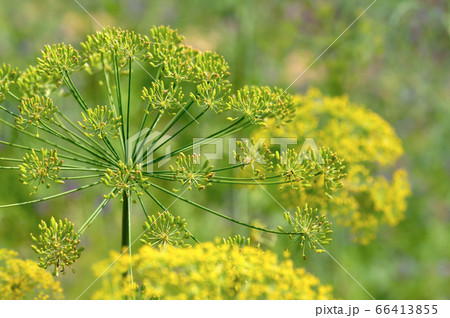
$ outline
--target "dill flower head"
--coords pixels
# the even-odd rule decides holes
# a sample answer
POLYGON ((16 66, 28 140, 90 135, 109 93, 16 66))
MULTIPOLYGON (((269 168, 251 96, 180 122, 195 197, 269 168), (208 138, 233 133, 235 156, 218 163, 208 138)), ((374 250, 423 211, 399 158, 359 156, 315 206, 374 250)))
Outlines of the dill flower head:
MULTIPOLYGON (((93 299, 250 299, 332 299, 331 287, 321 284, 317 278, 303 269, 294 267, 292 260, 288 259, 278 260, 277 256, 271 252, 247 245, 241 246, 237 244, 223 244, 217 245, 211 242, 207 242, 190 248, 170 248, 164 251, 145 246, 132 256, 135 284, 130 284, 129 278, 123 275, 130 263, 130 258, 126 256, 119 258, 114 267, 110 268, 102 278, 102 287, 94 293, 93 299)), ((119 254, 113 251, 109 259, 94 265, 94 271, 97 275, 103 272, 108 266, 119 254)))
POLYGON ((175 217, 167 211, 159 214, 156 216, 154 215, 148 218, 144 225, 144 233, 140 241, 145 244, 154 247, 165 249, 170 246, 179 247, 185 247, 190 245, 185 244, 184 240, 189 238, 190 236, 186 229, 187 225, 186 220, 179 217, 175 217))
POLYGON ((117 194, 124 193, 128 195, 137 194, 135 195, 139 196, 143 195, 142 190, 145 190, 148 186, 148 178, 144 176, 143 177, 141 165, 136 165, 132 168, 120 161, 118 168, 113 170, 108 168, 105 174, 101 179, 102 183, 109 187, 112 187, 114 191, 104 197, 110 197, 114 198, 117 194))
MULTIPOLYGON (((317 207, 316 209, 309 208, 307 204, 304 209, 297 208, 293 217, 289 212, 285 212, 284 215, 285 219, 297 235, 290 234, 290 238, 295 239, 303 250, 303 258, 306 259, 305 250, 305 244, 307 244, 311 249, 317 253, 321 253, 325 252, 322 246, 328 244, 332 241, 330 236, 333 231, 330 229, 331 223, 326 218, 325 214, 319 215, 317 207)), ((281 227, 278 227, 283 231, 285 230, 281 227)))
POLYGON ((35 236, 31 233, 31 237, 35 245, 32 245, 32 249, 38 254, 39 266, 45 269, 48 267, 53 265, 53 275, 57 276, 61 273, 65 274, 66 267, 71 268, 71 265, 80 257, 81 253, 85 248, 77 246, 80 244, 78 233, 74 232, 74 225, 66 219, 57 221, 52 217, 48 225, 45 221, 42 220, 39 226, 39 235, 35 236))
POLYGON ((83 122, 78 122, 85 132, 85 134, 91 137, 96 137, 102 139, 106 137, 110 137, 112 139, 116 139, 119 135, 119 130, 118 130, 121 125, 121 118, 116 116, 114 110, 109 110, 107 106, 98 106, 93 109, 89 108, 86 115, 83 111, 82 115, 83 117, 83 122))
POLYGON ((58 178, 61 166, 64 163, 58 159, 57 151, 53 150, 41 149, 39 157, 33 148, 31 154, 30 154, 27 152, 23 158, 23 163, 19 165, 20 173, 20 177, 19 181, 26 185, 30 185, 33 186, 33 192, 30 194, 35 194, 38 190, 40 185, 45 185, 48 189, 50 186, 49 180, 60 184, 64 182, 58 178))
POLYGON ((0 300, 20 300, 43 299, 62 299, 63 297, 59 281, 55 281, 51 274, 38 266, 33 260, 24 260, 17 258, 18 252, 5 249, 0 249, 0 300))
POLYGON ((35 96, 22 100, 21 104, 18 108, 21 115, 15 118, 16 123, 19 128, 23 129, 30 125, 37 126, 38 128, 39 124, 52 123, 54 119, 53 114, 59 109, 53 103, 51 99, 45 96, 41 96, 35 95, 35 96))
POLYGON ((212 184, 208 182, 215 175, 212 171, 213 167, 209 164, 209 160, 206 160, 202 163, 199 155, 195 154, 186 156, 183 152, 176 158, 176 168, 169 166, 174 173, 175 180, 179 180, 183 186, 184 185, 187 184, 190 191, 193 187, 199 190, 204 190, 207 186, 211 186, 212 184))

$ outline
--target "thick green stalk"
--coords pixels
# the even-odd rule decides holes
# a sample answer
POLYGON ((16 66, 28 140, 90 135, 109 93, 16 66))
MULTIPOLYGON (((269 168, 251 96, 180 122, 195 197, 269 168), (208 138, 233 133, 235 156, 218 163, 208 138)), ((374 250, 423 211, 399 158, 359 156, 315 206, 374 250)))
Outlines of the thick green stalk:
POLYGON ((122 250, 125 248, 129 248, 131 243, 130 236, 130 209, 129 202, 130 198, 128 196, 127 192, 123 191, 122 202, 122 237, 121 246, 122 250))

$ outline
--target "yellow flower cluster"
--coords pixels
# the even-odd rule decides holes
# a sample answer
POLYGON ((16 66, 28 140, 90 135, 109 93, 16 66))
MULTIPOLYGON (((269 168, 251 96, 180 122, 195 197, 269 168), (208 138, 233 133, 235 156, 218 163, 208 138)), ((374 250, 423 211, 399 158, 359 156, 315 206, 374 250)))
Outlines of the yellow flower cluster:
POLYGON ((53 275, 40 267, 32 260, 22 260, 17 258, 17 252, 5 249, 0 249, 0 299, 17 300, 28 299, 63 299, 62 290, 59 282, 54 280, 53 275))
POLYGON ((369 243, 375 236, 379 224, 386 224, 394 226, 403 219, 406 208, 406 199, 411 193, 407 173, 402 169, 395 169, 394 165, 403 153, 402 144, 391 125, 378 115, 364 107, 351 103, 347 96, 333 97, 323 96, 317 89, 312 89, 304 96, 295 96, 299 105, 294 123, 279 128, 271 127, 267 130, 258 130, 255 135, 261 137, 297 137, 300 148, 303 138, 313 138, 317 145, 329 147, 344 159, 347 171, 347 175, 342 181, 344 188, 333 193, 333 199, 324 199, 322 185, 318 183, 309 189, 292 189, 288 191, 284 190, 283 195, 291 207, 302 206, 307 202, 313 207, 317 207, 322 211, 328 211, 336 219, 338 223, 350 228, 355 241, 364 244, 369 243))
MULTIPOLYGON (((331 287, 322 285, 316 277, 301 268, 294 268, 292 260, 287 258, 280 262, 272 252, 249 246, 240 247, 236 245, 228 244, 217 245, 211 242, 207 242, 194 247, 159 250, 146 246, 142 247, 132 258, 134 278, 139 285, 131 284, 129 278, 124 276, 129 267, 130 258, 123 255, 104 276, 102 288, 94 293, 93 299, 128 299, 132 298, 149 299, 332 299, 331 287)), ((111 258, 95 265, 94 270, 96 275, 101 274, 120 254, 112 251, 111 258)))

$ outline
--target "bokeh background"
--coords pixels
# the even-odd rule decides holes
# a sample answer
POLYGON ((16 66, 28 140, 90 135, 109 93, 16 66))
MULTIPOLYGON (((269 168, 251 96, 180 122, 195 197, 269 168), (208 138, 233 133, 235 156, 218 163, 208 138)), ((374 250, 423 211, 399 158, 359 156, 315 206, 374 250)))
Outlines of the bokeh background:
MULTIPOLYGON (((450 234, 449 230, 450 194, 450 22, 449 3, 444 0, 420 0, 390 1, 378 0, 309 70, 290 87, 289 93, 304 93, 310 87, 317 87, 325 94, 333 96, 347 94, 353 102, 365 105, 383 117, 393 126, 403 142, 406 153, 399 164, 408 170, 411 180, 413 195, 410 199, 405 219, 395 228, 382 228, 375 241, 363 246, 352 243, 343 231, 338 229, 329 250, 344 267, 377 299, 448 299, 450 295, 450 234)), ((197 0, 182 1, 168 0, 114 0, 94 1, 78 0, 102 26, 116 26, 147 34, 152 25, 170 25, 185 35, 187 44, 202 50, 213 50, 224 56, 230 65, 232 82, 235 87, 250 84, 288 87, 316 58, 325 48, 339 36, 372 1, 225 0, 219 1, 197 0)), ((24 68, 35 61, 43 45, 61 42, 77 44, 88 34, 102 29, 74 0, 28 0, 14 1, 0 0, 0 61, 24 68)), ((39 220, 52 215, 68 218, 80 225, 101 199, 94 191, 40 204, 0 211, 0 246, 18 250, 22 257, 35 257, 30 249, 29 233, 35 231, 39 220)), ((61 278, 67 298, 76 298, 95 278, 90 270, 91 264, 105 258, 110 250, 119 247, 120 212, 118 206, 111 205, 88 231, 84 244, 87 249, 76 268, 78 272, 61 278)), ((324 283, 333 285, 335 297, 347 299, 365 299, 369 297, 328 255, 313 255, 305 262, 294 250, 293 255, 297 266, 304 266, 324 283)), ((227 223, 186 210, 186 206, 177 203, 172 208, 187 216, 191 230, 202 240, 210 240, 217 236, 228 236, 233 232, 248 233, 227 223)), ((0 171, 0 204, 25 201, 30 190, 20 185, 15 173, 0 171)), ((239 200, 241 207, 232 213, 248 213, 241 192, 219 192, 215 194, 216 206, 227 206, 216 201, 239 200)), ((0 126, 1 139, 19 138, 7 128, 0 126)), ((0 147, 0 156, 9 156, 13 150, 0 147)), ((134 233, 141 232, 138 224, 134 233)), ((82 297, 89 298, 90 290, 82 297)), ((283 247, 275 247, 280 254, 283 247)))

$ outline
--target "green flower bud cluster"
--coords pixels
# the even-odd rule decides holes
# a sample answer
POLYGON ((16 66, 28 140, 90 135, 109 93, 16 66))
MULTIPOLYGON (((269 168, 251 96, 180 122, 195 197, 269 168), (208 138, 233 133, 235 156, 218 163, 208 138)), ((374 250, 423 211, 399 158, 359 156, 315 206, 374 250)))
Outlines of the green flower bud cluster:
POLYGON ((21 115, 15 118, 16 124, 19 128, 24 129, 29 125, 38 127, 40 123, 46 122, 51 123, 54 121, 53 114, 58 111, 58 107, 54 105, 52 100, 48 97, 35 95, 35 96, 28 98, 24 99, 21 104, 18 108, 21 115))
POLYGON ((148 103, 152 109, 156 110, 162 113, 165 112, 171 115, 175 115, 176 111, 186 106, 186 102, 184 100, 184 95, 181 89, 172 83, 166 84, 162 80, 158 80, 153 82, 149 88, 144 87, 142 91, 142 99, 148 103))
POLYGON ((10 85, 14 83, 19 75, 18 69, 17 68, 13 68, 12 69, 10 65, 3 64, 0 68, 0 103, 4 101, 7 93, 10 91, 10 85))
POLYGON ((236 95, 232 96, 227 103, 229 108, 240 113, 251 121, 253 124, 266 125, 266 119, 275 118, 277 125, 281 125, 291 121, 295 115, 295 111, 296 103, 295 103, 292 95, 284 93, 283 90, 276 88, 272 89, 268 87, 245 86, 237 91, 236 95))
POLYGON ((233 152, 234 157, 238 163, 242 164, 242 169, 249 167, 251 167, 253 175, 261 179, 265 179, 267 171, 274 169, 272 163, 273 154, 267 146, 263 142, 259 141, 255 143, 254 137, 243 141, 236 141, 237 150, 233 152))
POLYGON ((217 81, 219 85, 223 86, 225 85, 229 85, 227 78, 230 76, 229 67, 227 63, 224 58, 216 53, 212 52, 205 52, 195 56, 194 63, 194 82, 206 82, 217 81))
POLYGON ((108 27, 94 34, 87 37, 87 41, 81 43, 83 50, 83 54, 87 59, 88 63, 87 64, 88 69, 98 69, 102 68, 104 64, 108 65, 110 71, 113 64, 113 58, 110 54, 114 54, 117 56, 119 64, 122 65, 126 64, 129 59, 134 60, 141 60, 146 58, 146 54, 150 47, 150 42, 149 37, 137 34, 133 31, 123 30, 119 28, 112 28, 108 27))
POLYGON ((101 179, 101 182, 107 186, 115 188, 117 191, 104 196, 106 198, 115 198, 117 194, 124 193, 130 195, 134 193, 138 196, 141 196, 143 194, 141 190, 148 188, 148 178, 144 177, 142 173, 142 169, 141 165, 137 165, 133 168, 131 168, 125 164, 120 160, 119 167, 115 170, 108 168, 105 174, 101 179))
POLYGON ((180 153, 176 160, 176 168, 170 165, 170 169, 176 174, 174 176, 175 180, 179 180, 183 185, 188 184, 191 191, 193 186, 198 190, 202 190, 211 185, 209 181, 214 176, 214 172, 212 172, 213 166, 211 166, 209 160, 206 160, 202 165, 201 162, 200 155, 196 154, 186 156, 184 153, 180 153))
POLYGON ((164 61, 172 59, 177 53, 183 49, 179 44, 183 41, 184 37, 178 34, 178 31, 165 26, 161 26, 157 27, 153 27, 150 31, 152 38, 152 44, 147 54, 147 58, 150 64, 154 67, 160 67, 164 61))
POLYGON ((203 82, 197 86, 197 94, 191 93, 190 96, 197 104, 200 107, 213 110, 218 113, 220 113, 227 109, 226 107, 225 98, 229 95, 230 91, 230 84, 219 84, 217 80, 212 80, 207 82, 203 82))
POLYGON ((144 244, 157 248, 164 249, 169 246, 178 247, 187 247, 191 245, 185 244, 184 240, 189 239, 190 235, 186 229, 187 225, 186 220, 179 217, 175 217, 167 211, 162 213, 158 213, 158 217, 154 215, 147 218, 149 219, 145 222, 144 227, 145 232, 140 240, 144 244))
POLYGON ((58 159, 57 150, 53 150, 41 149, 41 156, 40 158, 33 149, 30 155, 28 152, 23 158, 23 163, 19 166, 20 172, 19 181, 26 185, 33 185, 33 192, 29 195, 35 194, 38 190, 39 186, 44 184, 48 189, 50 186, 49 180, 63 185, 63 180, 58 179, 58 175, 63 162, 58 159))
POLYGON ((243 248, 245 246, 250 246, 250 238, 245 238, 244 236, 238 235, 234 235, 236 236, 228 237, 227 239, 223 238, 222 240, 222 244, 227 244, 233 246, 238 246, 241 248, 243 248))
POLYGON ((66 267, 70 268, 74 271, 71 266, 76 260, 80 258, 81 252, 85 249, 82 247, 78 247, 80 242, 78 233, 74 232, 74 224, 70 222, 66 219, 57 221, 52 217, 49 224, 42 220, 39 226, 40 232, 36 238, 32 233, 31 238, 35 245, 32 245, 32 249, 39 255, 39 266, 45 269, 50 266, 54 265, 53 275, 57 276, 61 273, 65 274, 66 267))
POLYGON ((316 152, 311 150, 305 153, 298 154, 295 150, 289 149, 280 155, 277 151, 275 157, 276 161, 275 170, 281 173, 287 183, 289 181, 294 189, 298 189, 298 185, 304 188, 310 188, 313 181, 317 183, 320 176, 323 176, 323 185, 325 190, 325 194, 330 198, 332 192, 342 187, 341 181, 346 175, 344 161, 338 157, 334 152, 327 148, 320 148, 319 151, 320 158, 317 158, 316 152))
POLYGON ((310 160, 301 154, 299 154, 293 149, 289 149, 281 154, 277 151, 275 155, 276 165, 276 171, 280 173, 286 182, 290 183, 293 188, 297 188, 299 186, 306 188, 311 187, 310 181, 315 177, 320 174, 321 169, 319 163, 311 157, 311 151, 309 154, 310 160))
POLYGON ((108 106, 98 106, 93 109, 89 108, 87 111, 87 115, 82 112, 83 122, 82 124, 79 120, 78 123, 85 131, 85 136, 97 137, 100 139, 106 138, 116 139, 119 135, 119 128, 121 125, 121 117, 116 117, 114 110, 108 110, 108 106))
MULTIPOLYGON (((284 212, 284 217, 293 230, 296 234, 289 234, 290 238, 296 241, 303 249, 303 258, 306 258, 305 253, 305 242, 314 251, 317 253, 322 253, 326 251, 323 248, 317 248, 317 244, 320 247, 323 245, 329 244, 332 240, 330 236, 333 231, 330 229, 331 223, 326 218, 325 214, 319 215, 318 213, 318 209, 309 208, 307 204, 303 210, 297 207, 297 210, 293 216, 288 212, 284 212)), ((287 232, 283 228, 279 226, 278 229, 283 232, 287 232)))
POLYGON ((17 81, 17 86, 22 98, 26 99, 36 95, 48 96, 58 88, 62 84, 62 80, 59 75, 55 76, 38 72, 38 68, 34 66, 30 65, 20 76, 17 81))
POLYGON ((38 63, 37 67, 38 73, 41 73, 45 75, 51 75, 57 77, 62 77, 65 72, 71 73, 81 69, 84 63, 84 61, 81 57, 77 50, 73 48, 70 44, 66 46, 63 42, 52 46, 48 45, 45 46, 44 50, 41 51, 43 57, 37 59, 38 63))
POLYGON ((346 167, 344 164, 344 160, 337 157, 335 153, 329 149, 321 149, 320 153, 325 163, 322 165, 323 171, 324 180, 324 184, 326 191, 327 196, 331 197, 331 192, 332 192, 343 187, 341 180, 346 176, 346 167))

